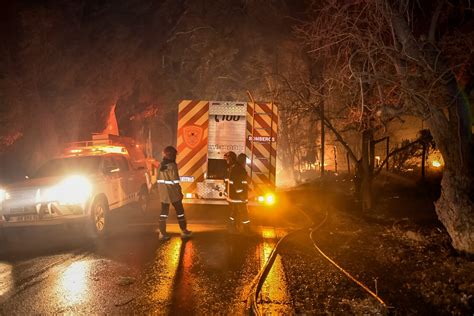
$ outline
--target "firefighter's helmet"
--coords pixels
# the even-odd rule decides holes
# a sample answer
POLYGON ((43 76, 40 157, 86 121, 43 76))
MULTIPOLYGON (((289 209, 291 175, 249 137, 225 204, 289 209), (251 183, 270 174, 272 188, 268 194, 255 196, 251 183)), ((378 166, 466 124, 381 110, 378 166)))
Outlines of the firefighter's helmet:
POLYGON ((247 158, 246 154, 242 153, 240 153, 237 157, 236 159, 237 163, 243 166, 247 165, 246 164, 247 158))
POLYGON ((224 153, 224 158, 227 162, 231 164, 236 162, 237 160, 237 156, 235 152, 231 151, 224 153))
POLYGON ((173 146, 168 146, 163 149, 163 156, 167 159, 171 160, 175 160, 176 159, 177 151, 173 146))

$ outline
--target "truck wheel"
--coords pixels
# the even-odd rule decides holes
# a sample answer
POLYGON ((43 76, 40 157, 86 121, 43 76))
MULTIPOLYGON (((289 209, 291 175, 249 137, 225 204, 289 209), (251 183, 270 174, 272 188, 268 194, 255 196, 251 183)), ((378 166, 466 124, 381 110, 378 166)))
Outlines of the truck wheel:
POLYGON ((145 215, 147 213, 149 202, 149 193, 146 187, 147 186, 142 186, 138 195, 138 200, 137 205, 138 203, 138 209, 142 215, 145 215))
POLYGON ((89 237, 94 238, 102 238, 106 236, 109 231, 110 227, 109 218, 109 207, 106 199, 100 197, 95 199, 91 207, 91 210, 88 226, 89 237))

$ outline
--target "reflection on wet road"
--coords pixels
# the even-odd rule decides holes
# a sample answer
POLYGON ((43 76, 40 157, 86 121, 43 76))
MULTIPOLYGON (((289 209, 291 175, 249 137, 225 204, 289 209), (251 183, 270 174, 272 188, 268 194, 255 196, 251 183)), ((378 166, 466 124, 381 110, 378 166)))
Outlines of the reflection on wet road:
POLYGON ((149 271, 146 272, 153 276, 158 276, 159 278, 158 282, 152 282, 148 284, 151 286, 150 300, 164 306, 170 300, 172 293, 174 284, 174 280, 178 267, 181 255, 182 240, 178 238, 173 238, 161 249, 157 253, 157 258, 155 259, 155 263, 149 271))
MULTIPOLYGON (((179 237, 177 224, 169 224, 169 230, 173 237, 168 242, 162 242, 157 239, 152 222, 132 225, 130 230, 115 235, 94 245, 88 245, 76 239, 55 246, 53 241, 41 249, 28 250, 28 243, 17 245, 25 251, 12 251, 3 253, 0 259, 0 314, 99 313, 216 314, 241 314, 245 312, 245 302, 253 279, 266 261, 278 239, 286 233, 286 229, 263 225, 254 227, 256 235, 248 236, 229 234, 225 228, 225 216, 215 221, 214 215, 206 214, 204 219, 189 223, 195 233, 192 239, 185 241, 179 237), (205 222, 206 216, 211 216, 214 220, 205 222)), ((262 290, 261 300, 264 311, 291 312, 286 286, 285 273, 278 258, 262 290)))
MULTIPOLYGON (((280 256, 278 255, 262 287, 259 298, 260 306, 262 309, 263 314, 270 313, 289 314, 293 311, 290 306, 289 294, 287 290, 286 280, 280 256)), ((274 228, 263 228, 261 236, 263 237, 263 241, 260 245, 261 251, 261 260, 260 265, 263 266, 267 261, 278 239, 276 239, 277 234, 274 228)), ((280 232, 279 236, 283 236, 285 232, 280 232)))
MULTIPOLYGON (((241 314, 245 312, 245 303, 252 281, 270 253, 276 241, 284 232, 275 233, 271 238, 261 238, 263 233, 272 228, 258 227, 256 236, 246 237, 239 235, 230 235, 224 229, 200 231, 196 232, 193 239, 184 242, 179 238, 172 238, 163 248, 156 252, 156 257, 145 273, 146 279, 143 294, 132 303, 135 311, 147 313, 159 310, 171 314, 184 314, 191 313, 214 314, 218 313, 231 314, 241 314)), ((282 286, 281 280, 285 280, 278 273, 284 274, 282 270, 273 272, 272 279, 278 283, 265 287, 271 291, 270 299, 281 299, 282 295, 273 296, 282 286)))
POLYGON ((88 291, 89 283, 90 279, 88 278, 91 262, 87 260, 83 260, 81 261, 73 262, 61 273, 58 279, 56 284, 55 289, 57 293, 62 293, 61 298, 61 304, 69 304, 74 305, 88 300, 88 291))

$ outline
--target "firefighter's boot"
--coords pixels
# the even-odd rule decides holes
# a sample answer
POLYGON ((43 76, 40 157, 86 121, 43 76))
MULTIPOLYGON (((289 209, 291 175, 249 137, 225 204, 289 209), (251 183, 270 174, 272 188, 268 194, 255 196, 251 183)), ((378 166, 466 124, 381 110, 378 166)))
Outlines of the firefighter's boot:
POLYGON ((189 239, 192 235, 192 231, 190 231, 186 229, 182 231, 181 235, 183 239, 189 239))
POLYGON ((249 220, 242 222, 242 231, 244 235, 249 237, 253 237, 257 235, 257 233, 251 229, 250 220, 249 220))
POLYGON ((167 235, 166 226, 166 220, 160 220, 159 223, 159 230, 161 235, 160 240, 166 241, 170 239, 170 237, 168 233, 167 235))
POLYGON ((236 226, 236 222, 234 218, 232 217, 229 218, 228 229, 229 233, 234 234, 238 233, 238 231, 236 226))

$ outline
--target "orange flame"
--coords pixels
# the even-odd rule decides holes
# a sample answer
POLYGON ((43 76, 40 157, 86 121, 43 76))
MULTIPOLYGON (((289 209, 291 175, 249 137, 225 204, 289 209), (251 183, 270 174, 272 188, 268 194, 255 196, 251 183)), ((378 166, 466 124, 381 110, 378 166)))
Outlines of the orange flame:
POLYGON ((102 134, 106 134, 119 135, 118 125, 115 113, 116 104, 114 104, 111 109, 109 113, 109 116, 107 121, 107 125, 102 134))

